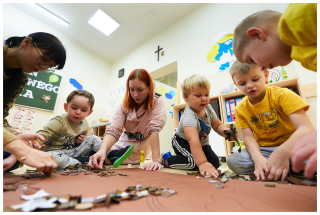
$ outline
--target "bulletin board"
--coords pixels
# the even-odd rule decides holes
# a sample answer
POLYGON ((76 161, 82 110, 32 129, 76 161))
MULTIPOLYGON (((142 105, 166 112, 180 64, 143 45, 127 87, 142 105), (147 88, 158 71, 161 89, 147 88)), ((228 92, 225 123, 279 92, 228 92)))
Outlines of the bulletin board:
POLYGON ((57 97, 60 90, 60 85, 62 76, 52 73, 52 71, 49 70, 36 73, 32 73, 28 74, 29 80, 19 97, 14 101, 14 104, 34 108, 53 112, 56 102, 57 97))
POLYGON ((36 114, 36 110, 34 109, 16 106, 13 106, 11 110, 11 113, 8 120, 9 125, 16 129, 19 133, 20 132, 24 134, 28 133, 32 133, 31 132, 34 122, 36 114))
POLYGON ((126 91, 126 84, 124 84, 120 86, 113 89, 109 91, 108 95, 107 112, 106 116, 110 116, 112 107, 119 104, 120 101, 122 101, 126 91))

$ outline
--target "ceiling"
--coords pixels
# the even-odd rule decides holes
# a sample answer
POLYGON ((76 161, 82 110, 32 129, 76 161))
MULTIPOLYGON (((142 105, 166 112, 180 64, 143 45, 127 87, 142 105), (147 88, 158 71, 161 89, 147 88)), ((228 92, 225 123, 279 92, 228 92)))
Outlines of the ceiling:
POLYGON ((49 26, 65 35, 84 47, 111 62, 115 61, 175 21, 201 4, 198 3, 110 3, 41 3, 40 5, 68 22, 70 26, 64 26, 44 13, 33 5, 28 3, 10 3, 10 5, 49 26), (99 8, 121 25, 113 32, 108 37, 87 22, 99 8), (148 13, 151 12, 153 16, 149 18, 148 13))

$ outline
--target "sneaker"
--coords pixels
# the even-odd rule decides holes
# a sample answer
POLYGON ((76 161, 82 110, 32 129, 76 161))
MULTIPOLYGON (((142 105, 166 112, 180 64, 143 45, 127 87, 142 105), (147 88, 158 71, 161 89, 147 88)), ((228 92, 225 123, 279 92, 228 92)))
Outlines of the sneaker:
POLYGON ((170 153, 170 150, 168 150, 161 153, 161 163, 164 167, 169 168, 170 168, 170 167, 167 162, 167 159, 173 155, 170 153))
POLYGON ((114 150, 110 151, 110 152, 107 156, 107 157, 116 169, 124 160, 125 160, 131 155, 134 149, 134 147, 135 146, 131 145, 129 146, 128 146, 119 150, 114 150))
POLYGON ((90 156, 85 156, 81 157, 74 157, 74 159, 78 160, 80 163, 85 164, 83 163, 88 163, 89 161, 90 156))

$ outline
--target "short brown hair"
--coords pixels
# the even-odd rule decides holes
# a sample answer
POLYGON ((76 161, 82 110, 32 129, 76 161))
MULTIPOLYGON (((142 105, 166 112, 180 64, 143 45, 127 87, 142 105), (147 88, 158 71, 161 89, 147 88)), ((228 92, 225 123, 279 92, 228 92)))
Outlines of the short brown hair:
POLYGON ((146 99, 147 101, 146 110, 152 110, 154 105, 154 86, 153 81, 149 73, 144 69, 134 69, 130 74, 127 80, 126 87, 126 92, 123 101, 123 107, 125 111, 129 109, 133 109, 135 106, 135 102, 130 93, 129 82, 129 81, 137 78, 138 79, 146 84, 149 89, 149 93, 147 98, 146 99))
POLYGON ((93 107, 95 102, 94 96, 89 92, 85 90, 75 90, 71 92, 68 96, 66 100, 68 105, 72 100, 75 95, 78 95, 83 96, 89 99, 90 106, 90 110, 92 110, 93 107))
POLYGON ((237 60, 232 64, 232 65, 229 70, 229 72, 232 78, 233 78, 234 75, 240 73, 240 74, 244 74, 248 73, 251 68, 256 67, 257 67, 257 65, 253 65, 245 64, 242 63, 237 60))
MULTIPOLYGON (((249 72, 252 68, 256 68, 258 67, 260 71, 260 69, 258 65, 254 65, 244 64, 240 62, 237 59, 232 65, 229 70, 229 72, 233 80, 233 76, 236 74, 245 74, 249 72)), ((266 72, 269 70, 265 70, 262 72, 266 72)))
POLYGON ((238 59, 240 55, 241 55, 244 48, 244 47, 248 45, 251 39, 247 36, 247 32, 250 28, 255 27, 260 27, 271 23, 278 22, 280 17, 282 13, 276 11, 270 10, 264 10, 255 13, 247 17, 236 27, 234 31, 233 46, 233 50, 236 57, 238 59))

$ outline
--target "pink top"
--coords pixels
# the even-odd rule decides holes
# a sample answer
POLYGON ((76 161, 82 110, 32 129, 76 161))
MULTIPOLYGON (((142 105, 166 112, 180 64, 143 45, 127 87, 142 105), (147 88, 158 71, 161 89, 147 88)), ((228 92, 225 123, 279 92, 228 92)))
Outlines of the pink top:
POLYGON ((134 164, 140 162, 140 152, 144 151, 145 158, 150 154, 151 148, 149 138, 152 133, 159 133, 165 125, 167 119, 165 106, 161 97, 157 98, 155 95, 154 100, 154 106, 151 111, 145 110, 146 103, 141 106, 137 112, 133 108, 123 112, 123 102, 117 107, 115 112, 113 116, 112 124, 107 127, 104 135, 111 134, 117 142, 111 147, 111 150, 115 150, 123 148, 128 145, 134 145, 134 150, 131 156, 122 163, 125 164, 134 164), (127 131, 133 133, 140 132, 145 135, 143 140, 129 139, 125 133, 123 133, 123 127, 127 131))

